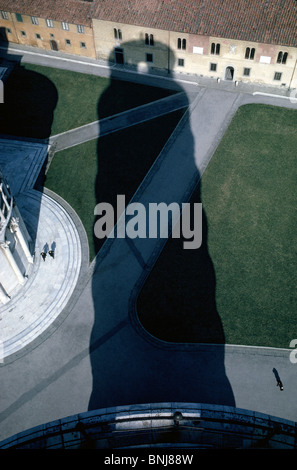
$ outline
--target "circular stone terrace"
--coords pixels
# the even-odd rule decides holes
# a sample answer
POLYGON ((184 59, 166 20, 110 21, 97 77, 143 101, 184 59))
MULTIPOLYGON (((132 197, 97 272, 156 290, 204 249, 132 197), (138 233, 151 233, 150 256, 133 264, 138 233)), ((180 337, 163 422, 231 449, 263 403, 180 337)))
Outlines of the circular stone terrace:
POLYGON ((11 188, 17 206, 21 214, 29 233, 34 235, 34 261, 31 267, 24 285, 18 287, 11 297, 10 301, 4 304, 0 304, 0 330, 1 362, 7 362, 8 358, 23 354, 29 346, 35 346, 36 340, 41 341, 53 331, 55 322, 65 310, 75 292, 76 285, 88 259, 88 247, 84 230, 79 219, 70 206, 49 190, 39 191, 32 189, 47 156, 48 149, 47 145, 23 141, 0 139, 0 163, 3 173, 11 188), (41 255, 43 250, 46 254, 45 260, 41 255), (52 256, 48 253, 52 250, 52 256))

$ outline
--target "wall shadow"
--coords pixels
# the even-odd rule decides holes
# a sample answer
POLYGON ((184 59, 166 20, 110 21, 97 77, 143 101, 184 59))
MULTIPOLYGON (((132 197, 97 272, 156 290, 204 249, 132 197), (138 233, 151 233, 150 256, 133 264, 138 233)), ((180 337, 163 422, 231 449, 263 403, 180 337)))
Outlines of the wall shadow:
MULTIPOLYGON (((122 281, 131 278, 131 267, 128 261, 124 269, 118 266, 123 256, 116 247, 125 245, 123 241, 109 239, 104 243, 94 237, 95 248, 98 253, 92 281, 92 291, 95 316, 90 341, 90 357, 93 381, 93 386, 89 404, 89 410, 107 407, 140 403, 179 402, 211 403, 235 406, 233 392, 225 372, 224 361, 224 333, 215 303, 215 274, 207 247, 207 216, 203 212, 203 246, 197 250, 183 250, 181 246, 182 240, 169 240, 157 261, 159 253, 153 255, 148 263, 151 268, 156 263, 146 282, 148 264, 144 265, 143 273, 131 287, 131 292, 123 294, 122 281), (144 326, 135 327, 129 316, 128 302, 120 300, 120 296, 134 295, 135 303, 139 294, 137 306, 144 326), (217 343, 211 349, 196 343, 217 343), (185 338, 193 343, 185 345, 185 338), (172 323, 172 310, 176 318, 172 323), (192 325, 193 320, 196 325, 194 333, 192 325), (107 266, 102 268, 102 259, 107 266)), ((125 194, 127 204, 157 155, 146 157, 139 153, 135 159, 121 161, 123 145, 130 145, 132 150, 140 139, 141 127, 133 126, 133 138, 125 142, 118 133, 110 138, 111 145, 104 145, 99 137, 97 149, 98 171, 95 190, 97 202, 109 202, 115 207, 116 195, 125 194)), ((173 175, 172 186, 186 167, 193 177, 183 203, 192 197, 191 201, 200 202, 199 174, 194 162, 194 140, 189 121, 186 123, 187 140, 182 152, 179 170, 173 175)), ((98 103, 98 119, 107 102, 115 96, 113 78, 118 76, 114 52, 110 55, 111 79, 110 85, 98 103)), ((126 239, 126 244, 137 252, 140 262, 149 242, 143 239, 132 242, 126 239)), ((166 188, 160 185, 160 195, 154 194, 152 202, 159 202, 159 196, 167 203, 166 188)), ((139 48, 139 42, 121 43, 122 51, 132 51, 134 46, 139 48)), ((174 51, 167 51, 172 65, 175 59, 174 51)), ((149 139, 154 140, 158 132, 150 134, 149 139)), ((176 84, 176 91, 185 91, 182 87, 176 84)), ((134 70, 138 69, 138 63, 134 61, 134 70)), ((165 244, 161 239, 160 249, 165 244)), ((157 127, 161 124, 154 120, 157 127)))
MULTIPOLYGON (((58 92, 54 84, 45 76, 40 73, 29 70, 26 66, 21 63, 23 57, 18 54, 11 54, 8 50, 9 43, 7 39, 5 28, 0 28, 0 66, 7 67, 10 72, 4 84, 4 103, 0 105, 0 137, 5 139, 23 141, 35 143, 40 143, 47 146, 50 135, 54 112, 58 99, 58 92)), ((40 207, 34 206, 35 213, 28 230, 32 239, 32 245, 31 249, 33 254, 35 250, 36 234, 38 224, 40 207)), ((48 163, 48 153, 40 171, 36 174, 36 178, 34 188, 42 193, 46 176, 46 171, 48 163)), ((33 160, 31 166, 33 173, 35 163, 33 160)), ((17 198, 19 194, 12 194, 17 198)), ((35 254, 39 257, 39 252, 35 254)))

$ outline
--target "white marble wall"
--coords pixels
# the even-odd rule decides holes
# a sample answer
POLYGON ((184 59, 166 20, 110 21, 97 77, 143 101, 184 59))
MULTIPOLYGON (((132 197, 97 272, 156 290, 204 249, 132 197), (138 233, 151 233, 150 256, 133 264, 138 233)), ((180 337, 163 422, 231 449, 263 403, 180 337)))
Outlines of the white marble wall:
POLYGON ((4 209, 1 214, 0 251, 0 305, 9 302, 15 291, 24 284, 28 276, 29 269, 33 262, 33 257, 31 251, 31 238, 26 228, 21 215, 17 207, 13 207, 13 200, 10 195, 8 187, 1 175, 0 190, 0 206, 7 208, 4 218, 4 209))

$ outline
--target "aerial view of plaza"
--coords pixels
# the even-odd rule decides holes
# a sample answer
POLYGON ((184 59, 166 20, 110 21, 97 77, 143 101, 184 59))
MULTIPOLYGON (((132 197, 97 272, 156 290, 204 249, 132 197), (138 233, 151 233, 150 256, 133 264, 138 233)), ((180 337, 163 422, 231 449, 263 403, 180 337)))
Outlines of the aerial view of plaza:
POLYGON ((194 451, 226 449, 297 449, 297 295, 296 246, 297 116, 297 1, 287 0, 0 0, 0 449, 96 449, 106 453, 104 463, 137 466, 137 451, 149 449, 152 464, 190 464, 194 451), (179 449, 170 460, 163 455, 179 449))

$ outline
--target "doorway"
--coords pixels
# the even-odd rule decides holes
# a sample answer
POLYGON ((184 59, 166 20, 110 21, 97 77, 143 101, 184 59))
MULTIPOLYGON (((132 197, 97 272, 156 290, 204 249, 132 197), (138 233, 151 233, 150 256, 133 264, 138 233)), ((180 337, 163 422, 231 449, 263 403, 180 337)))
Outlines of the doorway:
POLYGON ((50 45, 52 50, 54 51, 58 51, 58 45, 56 41, 54 40, 50 40, 50 45))
POLYGON ((114 49, 115 55, 115 60, 116 64, 124 65, 124 50, 121 48, 116 48, 114 49))
POLYGON ((234 68, 232 66, 228 66, 225 71, 225 80, 230 80, 232 81, 234 77, 234 68))

